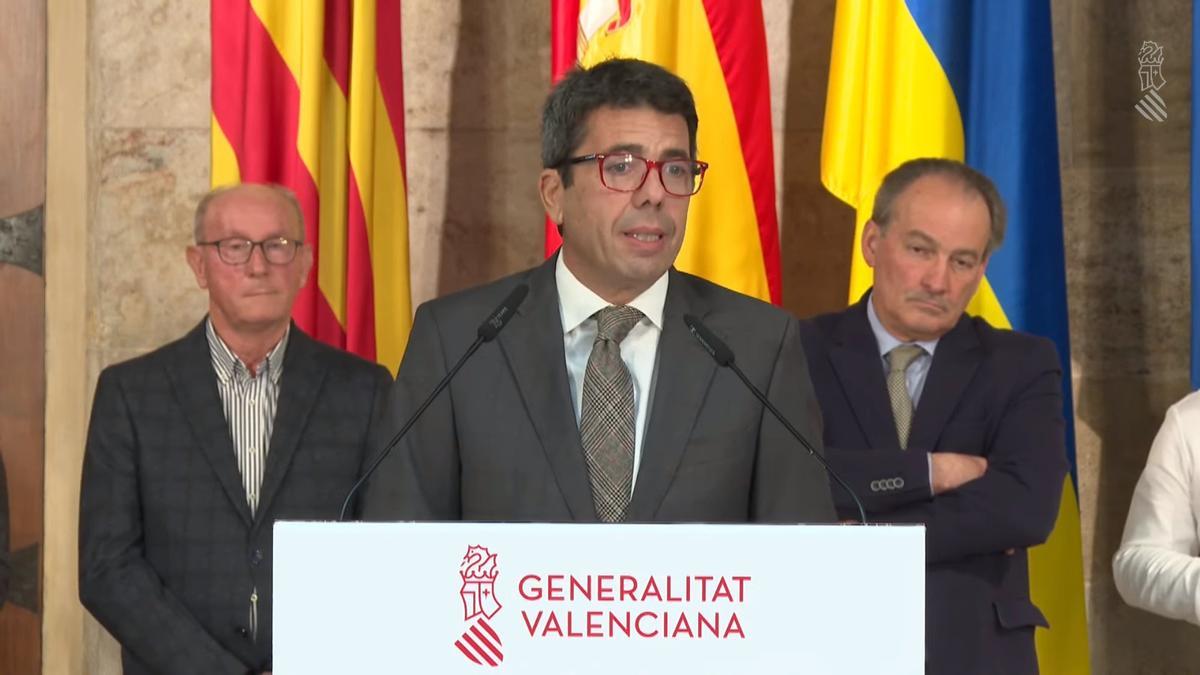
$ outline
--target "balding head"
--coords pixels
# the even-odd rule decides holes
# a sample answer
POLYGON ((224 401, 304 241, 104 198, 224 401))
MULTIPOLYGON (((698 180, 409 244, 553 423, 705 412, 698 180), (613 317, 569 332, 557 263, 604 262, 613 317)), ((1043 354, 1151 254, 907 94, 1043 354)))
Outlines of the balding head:
POLYGON ((275 184, 249 183, 239 183, 215 188, 205 195, 197 205, 194 216, 194 241, 198 243, 208 241, 205 227, 208 216, 215 206, 227 196, 242 194, 259 194, 269 198, 276 198, 283 202, 293 215, 295 228, 288 236, 299 241, 304 241, 303 213, 296 195, 288 188, 275 184))

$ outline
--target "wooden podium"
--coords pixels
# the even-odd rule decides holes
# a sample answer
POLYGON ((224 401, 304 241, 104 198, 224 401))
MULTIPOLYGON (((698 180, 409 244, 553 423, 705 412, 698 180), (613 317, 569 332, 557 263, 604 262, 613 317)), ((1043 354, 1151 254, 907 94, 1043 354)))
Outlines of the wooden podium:
POLYGON ((276 524, 274 582, 274 667, 280 675, 368 672, 409 673, 708 673, 921 674, 924 670, 924 528, 919 526, 665 525, 283 522, 276 524))

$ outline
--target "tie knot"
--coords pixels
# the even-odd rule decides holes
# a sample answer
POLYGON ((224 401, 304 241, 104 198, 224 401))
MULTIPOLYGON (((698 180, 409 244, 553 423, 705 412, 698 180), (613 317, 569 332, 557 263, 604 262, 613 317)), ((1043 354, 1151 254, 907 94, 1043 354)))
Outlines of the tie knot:
POLYGON ((903 344, 889 351, 887 355, 889 368, 890 373, 905 372, 911 363, 917 358, 924 353, 924 349, 918 345, 912 344, 903 344))
POLYGON ((644 315, 635 308, 623 304, 623 306, 608 306, 595 314, 598 324, 598 331, 597 338, 610 340, 617 344, 622 342, 634 326, 644 315))

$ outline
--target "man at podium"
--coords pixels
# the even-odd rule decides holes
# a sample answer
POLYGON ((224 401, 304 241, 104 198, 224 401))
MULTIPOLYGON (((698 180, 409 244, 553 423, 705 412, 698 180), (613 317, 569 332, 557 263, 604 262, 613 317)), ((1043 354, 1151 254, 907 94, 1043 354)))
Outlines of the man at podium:
POLYGON ((539 190, 547 215, 558 224, 565 243, 540 267, 424 304, 418 311, 376 452, 408 418, 476 338, 476 325, 519 285, 529 292, 494 342, 483 344, 382 464, 367 486, 363 515, 371 519, 620 522, 816 522, 834 519, 825 472, 728 369, 720 369, 689 332, 683 317, 691 314, 728 341, 745 373, 805 435, 820 439, 820 417, 794 319, 779 309, 679 271, 672 266, 682 244, 690 199, 702 186, 707 164, 697 160, 697 115, 692 94, 682 80, 654 64, 620 58, 569 73, 553 90, 544 106, 539 190))
MULTIPOLYGON (((1047 339, 996 328, 963 312, 983 278, 989 256, 1003 240, 1005 219, 1001 198, 990 180, 962 163, 941 159, 915 159, 885 176, 861 241, 864 258, 874 269, 874 288, 847 310, 801 322, 804 344, 823 411, 829 462, 860 496, 872 521, 923 524, 927 527, 926 652, 928 674, 1037 673, 1033 630, 1048 623, 1030 600, 1026 549, 1044 541, 1053 529, 1066 470, 1061 371, 1053 344, 1047 339)), ((859 517, 850 502, 838 502, 844 518, 859 517)))

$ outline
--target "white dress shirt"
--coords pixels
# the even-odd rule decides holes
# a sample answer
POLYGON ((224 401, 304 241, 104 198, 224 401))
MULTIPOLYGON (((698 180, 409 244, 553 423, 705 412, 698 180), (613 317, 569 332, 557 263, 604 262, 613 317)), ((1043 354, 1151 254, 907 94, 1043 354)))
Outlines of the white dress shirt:
POLYGON ((285 352, 290 332, 290 324, 279 342, 259 364, 255 364, 255 375, 251 374, 249 369, 232 351, 216 332, 210 318, 206 323, 206 331, 212 363, 217 376, 217 384, 251 513, 256 513, 276 411, 285 352))
POLYGON ((1135 488, 1121 545, 1113 560, 1114 580, 1122 598, 1129 604, 1170 618, 1181 619, 1200 625, 1200 530, 1200 471, 1197 466, 1200 455, 1200 392, 1194 392, 1170 407, 1150 450, 1145 467, 1135 488))
MULTIPOLYGON (((621 357, 630 373, 633 384, 636 410, 633 484, 636 484, 653 387, 657 361, 657 350, 662 328, 663 313, 669 276, 665 273, 647 289, 627 304, 644 315, 620 344, 621 357)), ((577 425, 581 418, 582 388, 585 370, 597 332, 597 322, 593 315, 610 304, 580 282, 568 268, 560 254, 557 259, 555 272, 564 338, 565 358, 577 425)))
MULTIPOLYGON (((252 514, 257 511, 266 458, 269 450, 279 393, 279 387, 290 329, 290 323, 280 341, 254 369, 254 375, 218 335, 210 318, 206 322, 206 331, 212 364, 216 373, 218 390, 231 436, 249 507, 252 514)), ((258 599, 256 586, 251 591, 249 621, 251 633, 256 636, 259 624, 257 605, 258 599)))

